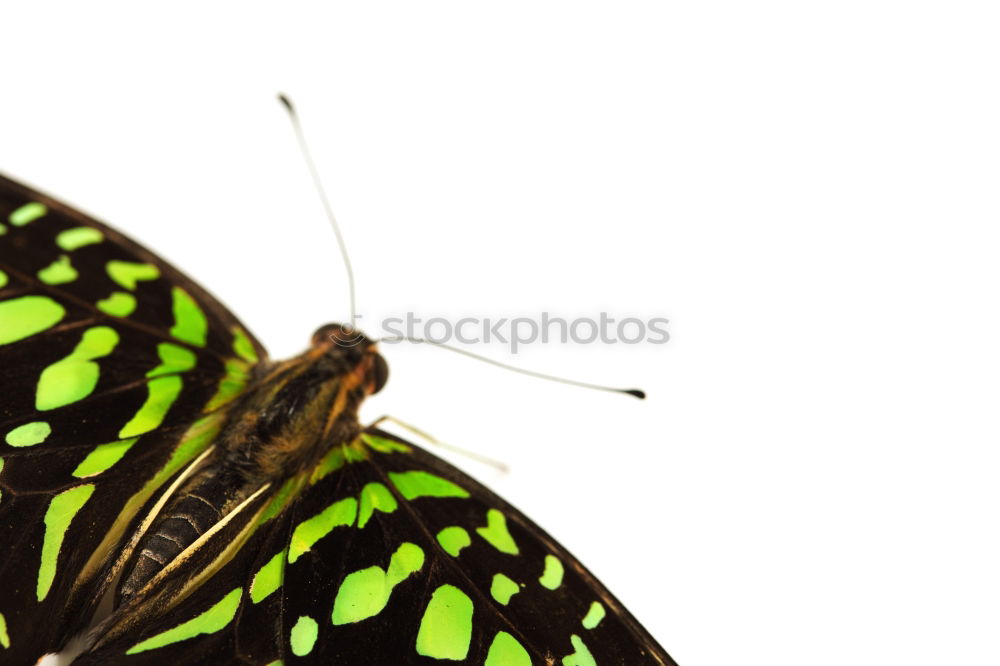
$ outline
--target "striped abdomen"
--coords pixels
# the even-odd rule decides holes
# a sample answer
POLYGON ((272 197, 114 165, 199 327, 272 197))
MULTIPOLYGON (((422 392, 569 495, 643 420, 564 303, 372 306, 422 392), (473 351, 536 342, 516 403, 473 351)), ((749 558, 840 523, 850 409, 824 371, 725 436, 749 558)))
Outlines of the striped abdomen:
POLYGON ((209 467, 196 474, 165 506, 146 534, 141 538, 123 573, 118 589, 116 607, 121 605, 135 594, 158 573, 221 519, 239 493, 230 483, 224 482, 218 467, 209 467))

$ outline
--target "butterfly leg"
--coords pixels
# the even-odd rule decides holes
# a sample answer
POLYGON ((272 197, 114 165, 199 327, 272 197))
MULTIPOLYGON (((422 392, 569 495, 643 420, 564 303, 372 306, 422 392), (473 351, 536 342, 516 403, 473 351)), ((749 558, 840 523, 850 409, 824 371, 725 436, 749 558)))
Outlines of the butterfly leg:
POLYGON ((459 454, 493 468, 502 475, 509 473, 509 468, 505 463, 463 448, 443 442, 410 424, 390 415, 383 415, 370 424, 370 428, 375 427, 383 423, 391 423, 421 438, 430 444, 459 454))

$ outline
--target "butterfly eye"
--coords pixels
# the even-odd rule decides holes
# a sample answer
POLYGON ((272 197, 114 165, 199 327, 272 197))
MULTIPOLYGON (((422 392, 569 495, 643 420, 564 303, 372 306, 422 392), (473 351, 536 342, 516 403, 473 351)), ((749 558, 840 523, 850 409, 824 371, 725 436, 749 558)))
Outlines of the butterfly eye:
POLYGON ((377 393, 383 388, 388 378, 389 371, 387 363, 382 356, 376 353, 374 359, 371 375, 373 386, 372 394, 377 393))

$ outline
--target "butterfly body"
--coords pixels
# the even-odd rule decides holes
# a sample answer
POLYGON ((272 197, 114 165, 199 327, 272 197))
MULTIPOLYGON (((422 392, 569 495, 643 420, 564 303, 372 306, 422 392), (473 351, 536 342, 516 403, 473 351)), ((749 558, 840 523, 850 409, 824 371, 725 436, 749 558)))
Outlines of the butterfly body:
POLYGON ((576 559, 523 514, 461 471, 416 446, 357 420, 358 406, 385 383, 387 369, 374 344, 346 325, 323 326, 303 355, 273 362, 244 326, 202 288, 152 253, 107 226, 15 182, 0 179, 0 448, 0 664, 29 664, 84 634, 79 664, 478 664, 487 666, 673 664, 668 654, 576 559), (94 615, 110 597, 115 602, 106 616, 94 615))
POLYGON ((227 410, 226 422, 215 440, 212 453, 203 461, 163 509, 136 546, 123 574, 117 597, 117 606, 123 605, 170 562, 255 493, 267 485, 278 486, 302 470, 312 469, 327 451, 355 442, 362 430, 357 410, 364 397, 381 389, 386 377, 385 363, 369 340, 341 325, 328 325, 315 332, 313 347, 295 359, 260 368, 242 396, 227 410))

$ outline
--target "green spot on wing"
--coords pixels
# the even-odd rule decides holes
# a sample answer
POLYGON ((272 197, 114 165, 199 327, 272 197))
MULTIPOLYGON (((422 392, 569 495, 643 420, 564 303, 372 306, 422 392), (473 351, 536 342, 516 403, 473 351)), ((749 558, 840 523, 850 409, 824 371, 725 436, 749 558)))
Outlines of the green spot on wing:
POLYGON ((61 320, 66 313, 64 308, 48 296, 29 295, 0 302, 0 344, 6 344, 20 340, 50 328, 61 320))
POLYGON ((183 386, 182 380, 179 376, 173 375, 151 379, 147 384, 148 395, 145 402, 129 422, 123 427, 118 436, 122 439, 146 433, 160 426, 168 411, 180 393, 183 386))
POLYGON ((234 337, 232 346, 235 353, 244 360, 250 363, 257 363, 259 360, 257 353, 247 333, 241 327, 234 327, 233 332, 234 337))
POLYGON ((289 546, 288 557, 289 563, 293 563, 306 552, 318 541, 339 526, 349 526, 353 524, 357 515, 357 501, 352 496, 333 503, 320 513, 298 524, 292 534, 289 546))
POLYGON ((250 589, 251 600, 256 604, 262 601, 280 587, 284 574, 284 561, 286 554, 286 549, 276 554, 264 565, 257 572, 253 578, 250 589))
POLYGON ((197 346, 205 346, 206 340, 208 323, 204 313, 191 296, 185 291, 179 287, 172 288, 174 325, 170 330, 171 336, 197 346))
POLYGON ((444 528, 438 533, 436 537, 439 543, 446 552, 453 557, 457 557, 462 549, 471 544, 471 539, 467 531, 463 528, 459 526, 449 526, 444 528))
POLYGON ((82 478, 97 475, 107 470, 121 459, 138 439, 137 437, 99 445, 87 455, 72 473, 76 478, 82 478))
POLYGON ((563 658, 562 663, 563 666, 597 666, 595 660, 589 650, 580 637, 574 634, 570 638, 575 652, 563 658))
POLYGON ((80 341, 68 356, 47 366, 41 373, 36 389, 35 408, 40 411, 52 410, 84 399, 92 393, 99 379, 99 366, 93 360, 111 353, 119 341, 119 336, 114 329, 104 326, 89 328, 83 334, 80 341))
POLYGON ((312 650, 318 637, 318 625, 316 621, 308 616, 300 616, 290 632, 290 643, 293 654, 300 657, 308 655, 312 650))
POLYGON ((72 251, 88 245, 94 244, 103 241, 104 236, 99 230, 91 227, 82 226, 63 231, 58 234, 56 238, 56 242, 59 247, 66 251, 72 251))
POLYGON ((5 287, 8 283, 9 279, 7 275, 4 271, 0 270, 0 288, 5 287))
POLYGON ((8 219, 11 224, 18 227, 26 225, 44 216, 47 212, 46 206, 37 202, 30 202, 16 209, 10 214, 8 219))
POLYGON ((168 461, 150 483, 162 482, 166 478, 170 476, 182 466, 202 452, 215 438, 218 434, 223 420, 222 415, 214 414, 200 419, 190 426, 179 443, 168 461))
POLYGON ((542 576, 539 579, 540 584, 550 590, 555 590, 561 585, 564 573, 564 569, 560 560, 552 555, 546 555, 544 562, 544 568, 542 576))
POLYGON ((77 279, 78 273, 72 265, 70 258, 66 255, 61 255, 58 259, 45 268, 41 269, 37 274, 38 278, 45 284, 54 285, 66 284, 77 279))
POLYGON ((4 649, 9 648, 11 644, 4 615, 0 612, 0 644, 4 649))
POLYGON ((421 620, 416 641, 416 652, 423 656, 440 659, 463 660, 467 657, 471 641, 472 627, 473 603, 467 595, 455 586, 446 584, 438 587, 433 593, 421 620))
POLYGON ((589 630, 595 628, 605 616, 606 612, 602 604, 594 600, 591 605, 582 621, 582 625, 589 630))
POLYGON ((421 497, 454 497, 465 498, 469 497, 469 493, 457 485, 443 478, 421 470, 403 472, 389 472, 389 478, 406 500, 411 500, 421 497))
POLYGON ((203 634, 215 633, 223 629, 233 620, 239 607, 242 592, 241 588, 236 588, 223 597, 220 601, 202 613, 187 621, 171 629, 158 634, 135 645, 125 653, 129 655, 158 648, 203 634))
POLYGON ((493 576, 490 592, 494 599, 503 605, 507 605, 513 595, 520 591, 520 586, 514 581, 502 573, 498 573, 493 576))
POLYGON ((424 561, 424 554, 420 546, 404 541, 392 555, 387 572, 377 565, 348 574, 340 585, 334 603, 332 615, 332 624, 339 625, 358 622, 375 616, 385 608, 393 590, 398 584, 422 568, 424 561))
POLYGON ((365 433, 362 433, 360 436, 363 442, 375 451, 388 454, 389 453, 399 452, 408 453, 411 449, 407 446, 394 440, 365 433))
POLYGON ((180 373, 187 371, 195 367, 197 360, 196 354, 189 349, 172 343, 158 343, 157 349, 160 360, 160 364, 148 372, 146 376, 150 378, 180 373))
POLYGON ((106 270, 110 278, 124 288, 133 291, 136 287, 138 281, 147 281, 159 278, 161 272, 154 264, 130 262, 119 260, 111 260, 106 265, 106 270))
POLYGON ((358 520, 358 529, 363 528, 371 517, 375 509, 387 513, 391 513, 397 509, 397 502, 389 489, 381 483, 372 482, 365 485, 361 491, 360 496, 358 520))
POLYGON ((65 535, 72 520, 90 497, 96 487, 92 484, 85 484, 63 491, 52 498, 44 518, 45 530, 36 590, 38 602, 46 597, 55 577, 58 557, 65 535))
POLYGON ((499 631, 490 646, 484 666, 531 666, 530 655, 517 639, 507 632, 499 631))
POLYGON ((310 477, 310 483, 314 484, 331 473, 344 466, 347 461, 342 447, 334 446, 326 453, 313 470, 310 477))
POLYGON ((225 361, 226 374, 220 382, 215 394, 204 408, 204 412, 211 412, 226 404, 243 392, 248 382, 247 366, 245 362, 235 359, 229 359, 225 361))
POLYGON ((367 452, 363 448, 352 445, 341 446, 341 450, 347 463, 354 463, 363 461, 367 459, 367 452))
POLYGON ((487 526, 478 528, 476 530, 478 534, 498 550, 504 553, 515 555, 519 553, 518 547, 508 531, 504 514, 495 509, 490 509, 487 513, 487 526))
POLYGON ((303 481, 299 476, 288 479, 274 495, 261 513, 257 522, 258 526, 276 517, 291 501, 298 493, 301 489, 303 481))
POLYGON ((23 447, 36 445, 44 441, 51 433, 51 427, 47 422, 41 421, 27 423, 13 429, 6 435, 5 440, 8 445, 15 447, 23 447))
POLYGON ((98 301, 96 305, 100 310, 110 315, 120 317, 125 317, 131 314, 136 308, 136 300, 134 296, 126 292, 115 291, 108 298, 98 301))

